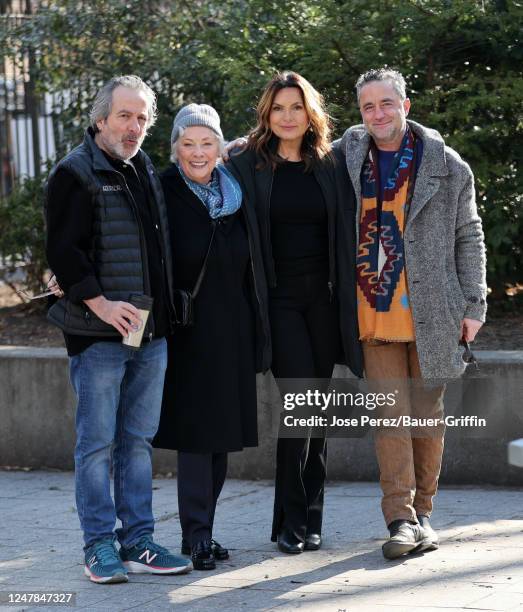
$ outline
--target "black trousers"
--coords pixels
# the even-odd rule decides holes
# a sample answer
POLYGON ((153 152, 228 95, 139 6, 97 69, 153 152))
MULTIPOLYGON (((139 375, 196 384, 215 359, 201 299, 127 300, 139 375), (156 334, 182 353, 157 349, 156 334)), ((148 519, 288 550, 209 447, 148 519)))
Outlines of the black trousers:
MULTIPOLYGON (((324 273, 293 276, 278 276, 278 287, 271 290, 269 306, 273 352, 272 371, 279 385, 280 393, 285 393, 285 383, 278 378, 309 379, 331 379, 333 368, 341 349, 337 300, 332 297, 328 288, 328 274, 324 273)), ((327 448, 325 436, 313 437, 309 434, 306 438, 279 438, 277 446, 274 511, 271 540, 276 541, 278 533, 284 528, 290 530, 299 539, 304 540, 307 533, 321 533, 327 448)))
POLYGON ((217 501, 222 489, 225 480, 227 469, 227 453, 191 453, 178 451, 178 505, 183 539, 189 543, 191 547, 200 541, 212 539, 214 518, 217 501))

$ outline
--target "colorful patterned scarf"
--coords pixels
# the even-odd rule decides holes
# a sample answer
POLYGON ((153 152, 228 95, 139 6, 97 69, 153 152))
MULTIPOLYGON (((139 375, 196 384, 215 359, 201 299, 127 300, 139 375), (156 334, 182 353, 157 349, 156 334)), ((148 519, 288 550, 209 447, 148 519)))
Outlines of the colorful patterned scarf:
POLYGON ((357 265, 358 320, 361 340, 371 339, 402 342, 414 341, 415 337, 413 321, 409 301, 406 279, 403 234, 412 190, 409 186, 415 180, 415 144, 413 132, 407 128, 403 141, 391 164, 381 204, 378 199, 380 190, 378 152, 373 141, 362 169, 361 181, 362 187, 362 198, 357 265))
POLYGON ((242 194, 240 186, 236 180, 228 170, 222 165, 217 165, 213 171, 210 182, 206 185, 193 181, 186 176, 179 164, 176 164, 185 182, 191 191, 200 199, 207 209, 211 218, 214 219, 230 215, 237 211, 240 207, 242 202, 242 194))

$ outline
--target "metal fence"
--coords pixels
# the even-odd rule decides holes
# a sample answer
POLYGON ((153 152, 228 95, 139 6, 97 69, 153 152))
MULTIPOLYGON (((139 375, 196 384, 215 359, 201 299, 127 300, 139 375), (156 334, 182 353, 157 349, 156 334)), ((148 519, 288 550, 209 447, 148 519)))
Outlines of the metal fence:
MULTIPOLYGON (((47 160, 54 159, 56 152, 56 124, 53 111, 55 107, 53 96, 49 95, 40 96, 35 92, 34 81, 31 77, 34 67, 34 50, 17 45, 12 48, 0 48, 0 198, 8 195, 16 184, 25 177, 38 176, 45 167, 47 160)), ((26 19, 30 19, 38 4, 29 0, 12 1, 0 0, 0 14, 3 28, 13 28, 26 19)))

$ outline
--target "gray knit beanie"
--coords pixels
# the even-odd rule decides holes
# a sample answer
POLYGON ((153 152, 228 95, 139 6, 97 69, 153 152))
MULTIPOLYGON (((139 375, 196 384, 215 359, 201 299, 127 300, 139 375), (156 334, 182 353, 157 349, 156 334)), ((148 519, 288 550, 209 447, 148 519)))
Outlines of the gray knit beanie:
POLYGON ((179 128, 183 129, 194 126, 203 126, 212 129, 223 141, 223 136, 220 125, 220 118, 217 112, 212 106, 204 104, 198 104, 192 103, 183 107, 177 114, 174 120, 171 136, 171 146, 175 143, 179 136, 179 128))

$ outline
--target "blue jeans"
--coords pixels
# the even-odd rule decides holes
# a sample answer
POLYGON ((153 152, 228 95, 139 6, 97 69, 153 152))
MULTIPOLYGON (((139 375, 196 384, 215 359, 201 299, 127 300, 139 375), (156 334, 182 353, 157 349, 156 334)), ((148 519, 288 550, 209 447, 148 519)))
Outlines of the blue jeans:
POLYGON ((165 370, 167 361, 166 342, 163 338, 152 341, 136 351, 118 342, 97 342, 70 359, 70 377, 77 396, 75 464, 76 502, 86 548, 105 537, 112 537, 117 517, 122 525, 116 532, 121 545, 129 548, 144 535, 153 533, 154 525, 152 506, 152 440, 159 424, 165 370), (113 463, 114 485, 114 504, 111 497, 110 484, 111 454, 113 463))

